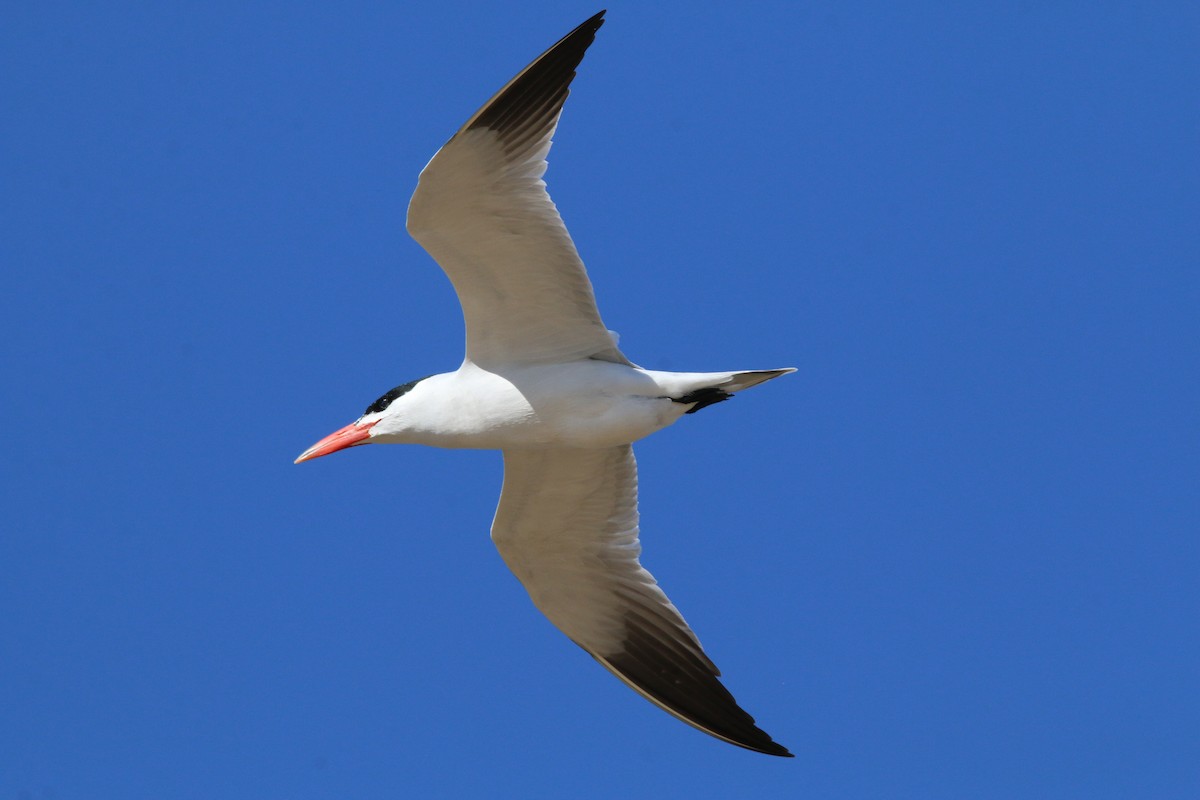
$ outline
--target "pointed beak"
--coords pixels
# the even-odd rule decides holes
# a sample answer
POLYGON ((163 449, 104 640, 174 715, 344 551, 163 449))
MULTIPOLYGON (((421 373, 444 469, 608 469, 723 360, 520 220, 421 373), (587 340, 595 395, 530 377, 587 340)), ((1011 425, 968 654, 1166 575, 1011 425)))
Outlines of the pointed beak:
POLYGON ((369 430, 380 421, 378 419, 364 424, 356 422, 346 426, 325 437, 302 453, 295 461, 296 464, 335 452, 346 448, 364 443, 369 437, 369 430))

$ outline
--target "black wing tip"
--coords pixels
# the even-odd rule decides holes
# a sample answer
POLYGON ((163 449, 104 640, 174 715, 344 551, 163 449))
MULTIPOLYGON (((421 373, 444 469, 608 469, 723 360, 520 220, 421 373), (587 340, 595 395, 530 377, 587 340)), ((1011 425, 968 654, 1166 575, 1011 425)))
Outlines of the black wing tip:
MULTIPOLYGON (((604 16, 607 12, 606 8, 601 10, 578 25, 567 34, 548 50, 552 50, 560 45, 576 36, 587 36, 589 45, 596 32, 605 22, 604 16)), ((582 48, 586 50, 587 45, 582 48)))
POLYGON ((793 757, 791 753, 755 724, 754 718, 738 705, 735 699, 720 681, 711 666, 686 649, 676 646, 655 623, 631 612, 626 615, 624 650, 601 657, 591 654, 618 677, 656 705, 692 727, 731 744, 753 751, 781 757, 793 757))
POLYGON ((758 748, 751 748, 759 752, 774 756, 790 758, 795 758, 794 754, 790 752, 787 748, 773 741, 771 741, 766 747, 758 748))
MULTIPOLYGON (((756 725, 753 718, 738 705, 717 678, 713 676, 702 686, 684 686, 678 675, 669 677, 672 687, 664 692, 662 684, 655 686, 656 680, 645 681, 646 673, 636 668, 629 670, 622 668, 630 665, 620 657, 599 657, 592 653, 593 657, 620 679, 647 699, 681 721, 707 735, 746 750, 773 756, 791 758, 795 756, 786 747, 774 741, 770 735, 756 725), (704 696, 714 690, 723 697, 716 708, 704 696)), ((660 672, 658 678, 666 677, 660 672)))
POLYGON ((607 9, 602 9, 576 27, 572 34, 582 28, 591 27, 593 33, 601 27, 604 23, 604 16, 607 12, 607 9))
POLYGON ((518 149, 541 137, 552 126, 565 100, 576 69, 594 40, 596 32, 603 25, 605 10, 601 10, 568 33, 540 55, 515 77, 464 125, 463 130, 486 128, 498 132, 510 148, 518 149))
POLYGON ((605 22, 606 9, 603 9, 578 25, 544 52, 534 63, 540 60, 547 55, 561 49, 570 51, 576 67, 582 59, 584 53, 593 42, 596 33, 605 22))
POLYGON ((787 748, 773 740, 770 735, 758 728, 755 728, 756 732, 762 735, 751 738, 734 739, 730 738, 723 738, 724 741, 747 750, 773 756, 789 758, 794 758, 794 754, 790 752, 787 748))

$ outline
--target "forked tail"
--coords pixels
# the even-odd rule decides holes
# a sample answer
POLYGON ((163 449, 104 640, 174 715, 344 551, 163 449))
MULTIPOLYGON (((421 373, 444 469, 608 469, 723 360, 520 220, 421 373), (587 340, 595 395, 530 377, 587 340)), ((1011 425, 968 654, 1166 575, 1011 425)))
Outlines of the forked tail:
POLYGON ((729 399, 735 393, 788 373, 795 372, 795 368, 747 371, 727 373, 717 373, 699 374, 695 377, 706 380, 698 381, 698 385, 677 396, 671 398, 674 402, 695 405, 683 413, 690 414, 708 406, 729 399))
POLYGON ((734 393, 755 386, 782 375, 795 372, 796 368, 781 368, 783 369, 745 371, 730 373, 730 378, 728 383, 722 386, 727 392, 734 393))

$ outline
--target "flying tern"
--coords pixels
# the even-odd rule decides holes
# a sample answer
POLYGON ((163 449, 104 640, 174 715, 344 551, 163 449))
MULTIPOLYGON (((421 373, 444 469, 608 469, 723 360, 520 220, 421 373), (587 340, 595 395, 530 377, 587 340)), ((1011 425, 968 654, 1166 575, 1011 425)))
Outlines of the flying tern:
POLYGON ((297 463, 367 443, 414 443, 441 447, 500 449, 504 460, 504 484, 490 534, 496 546, 537 607, 563 633, 639 694, 689 725, 733 745, 777 756, 792 755, 758 726, 717 679, 720 673, 687 623, 640 562, 636 464, 631 444, 697 411, 795 369, 692 373, 647 370, 630 362, 602 322, 585 268, 543 182, 548 151, 575 71, 603 22, 603 10, 577 27, 516 75, 460 128, 423 169, 408 210, 407 229, 448 275, 462 306, 466 330, 466 355, 459 369, 399 385, 375 400, 357 420, 316 443, 297 458, 297 463))

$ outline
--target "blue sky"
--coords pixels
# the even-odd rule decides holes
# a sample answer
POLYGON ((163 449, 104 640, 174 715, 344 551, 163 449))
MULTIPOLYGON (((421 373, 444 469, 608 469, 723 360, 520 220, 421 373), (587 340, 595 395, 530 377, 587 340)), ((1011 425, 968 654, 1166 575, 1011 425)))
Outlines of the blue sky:
POLYGON ((712 741, 641 701, 538 616, 486 536, 502 476, 499 454, 375 446, 293 467, 292 458, 397 383, 458 365, 462 322, 449 283, 402 228, 418 170, 483 99, 597 7, 562 2, 442 3, 415 4, 32 4, 6 13, 0 47, 0 347, 7 456, 0 465, 6 523, 0 539, 0 798, 734 797, 879 798, 1196 797, 1199 722, 1200 349, 1200 13, 1194 4, 615 4, 582 67, 561 124, 547 180, 590 270, 605 318, 636 362, 663 369, 799 367, 799 372, 692 417, 640 444, 644 560, 696 629, 738 699, 797 759, 772 759, 712 741))

